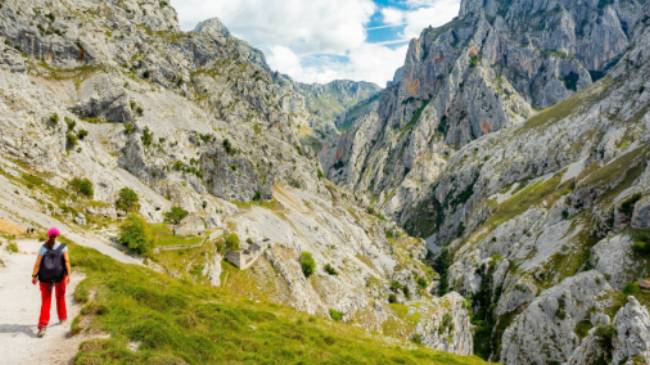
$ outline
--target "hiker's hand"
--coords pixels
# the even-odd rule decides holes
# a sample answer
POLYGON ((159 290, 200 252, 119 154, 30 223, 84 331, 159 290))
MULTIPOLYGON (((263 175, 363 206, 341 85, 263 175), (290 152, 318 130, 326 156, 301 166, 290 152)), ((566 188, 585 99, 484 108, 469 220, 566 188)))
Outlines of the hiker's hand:
POLYGON ((37 281, 37 278, 36 277, 32 277, 32 284, 35 285, 36 285, 37 281))
POLYGON ((70 275, 66 275, 64 281, 65 279, 65 285, 68 285, 70 282, 70 275))

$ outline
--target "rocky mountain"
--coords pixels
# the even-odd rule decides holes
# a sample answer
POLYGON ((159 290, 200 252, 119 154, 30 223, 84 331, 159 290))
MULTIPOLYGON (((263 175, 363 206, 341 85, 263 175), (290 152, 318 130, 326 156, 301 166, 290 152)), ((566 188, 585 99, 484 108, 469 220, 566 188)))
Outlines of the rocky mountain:
POLYGON ((207 20, 190 32, 180 32, 174 11, 166 1, 37 0, 33 1, 3 0, 0 6, 0 186, 3 192, 0 202, 2 214, 26 226, 65 225, 72 239, 89 234, 120 247, 119 229, 134 218, 123 218, 130 209, 147 220, 136 224, 152 235, 153 250, 145 252, 148 266, 174 277, 222 287, 237 296, 289 305, 310 314, 347 321, 390 337, 418 342, 439 349, 469 355, 473 347, 468 311, 463 298, 455 292, 440 298, 430 295, 438 277, 425 261, 426 251, 422 240, 414 238, 375 211, 357 206, 351 194, 323 178, 315 153, 305 141, 354 102, 368 98, 376 89, 375 85, 338 82, 323 86, 300 85, 270 71, 261 52, 233 37, 218 19, 207 20), (222 260, 229 255, 253 260, 249 269, 237 270, 222 260), (137 204, 124 208, 125 200, 136 196, 137 204))
POLYGON ((419 38, 411 41, 404 66, 397 71, 393 81, 380 95, 377 103, 359 116, 354 128, 323 150, 321 158, 327 175, 336 182, 363 194, 390 215, 400 220, 402 208, 416 203, 435 181, 451 156, 460 148, 471 141, 508 126, 522 123, 538 110, 554 104, 587 87, 604 76, 620 58, 638 33, 647 1, 563 1, 493 0, 477 2, 468 0, 462 2, 459 16, 443 27, 425 29, 419 38))
MULTIPOLYGON (((649 191, 648 144, 650 55, 647 50, 650 39, 650 17, 646 17, 631 48, 603 79, 579 93, 537 114, 524 123, 489 135, 465 146, 454 156, 424 200, 414 209, 408 211, 406 221, 411 230, 428 234, 432 250, 444 245, 442 253, 450 267, 445 273, 449 287, 473 298, 475 312, 487 322, 484 332, 496 340, 488 342, 485 352, 507 364, 556 362, 578 364, 593 363, 598 356, 607 364, 614 359, 648 359, 646 343, 627 355, 614 355, 624 343, 636 342, 619 322, 628 304, 635 307, 635 299, 624 299, 632 293, 644 304, 638 309, 647 314, 648 296, 639 289, 639 283, 650 274, 646 246, 650 240, 645 214, 649 191)), ((639 330, 645 337, 648 328, 639 330)))
POLYGON ((319 139, 326 139, 329 135, 336 134, 338 128, 345 127, 344 123, 345 115, 348 111, 356 105, 367 101, 377 94, 381 89, 375 84, 367 82, 357 82, 346 80, 336 80, 325 84, 314 84, 294 83, 297 93, 305 97, 305 107, 313 116, 311 127, 319 132, 319 139))
MULTIPOLYGON (((315 316, 352 323, 372 333, 444 351, 481 356, 507 364, 650 364, 650 297, 645 279, 650 275, 650 8, 645 0, 462 1, 460 16, 441 28, 427 29, 410 46, 406 61, 386 90, 378 91, 374 85, 342 81, 324 85, 302 85, 270 70, 261 52, 232 36, 217 19, 206 20, 190 32, 180 32, 174 11, 165 0, 33 0, 0 0, 0 217, 23 226, 62 225, 70 239, 105 250, 127 262, 143 263, 162 274, 153 279, 137 269, 143 282, 166 282, 176 290, 170 297, 135 287, 136 299, 171 301, 201 305, 200 316, 224 311, 203 300, 207 286, 218 287, 223 298, 246 298, 249 306, 268 302, 287 305, 315 316), (134 220, 146 234, 150 249, 124 248, 119 232, 134 220)), ((98 285, 97 270, 111 266, 86 253, 83 265, 98 285)), ((172 324, 190 328, 201 320, 198 314, 184 314, 172 324)), ((259 321, 277 317, 250 311, 256 325, 231 324, 255 332, 259 321)), ((337 343, 328 335, 297 333, 328 345, 337 343)), ((119 334, 120 350, 141 330, 119 334)), ((104 308, 85 306, 90 315, 101 316, 104 308)), ((85 297, 106 301, 105 293, 84 293, 85 297)), ((82 349, 87 356, 102 356, 103 350, 82 349)))
POLYGON ((650 191, 648 163, 650 88, 650 8, 645 1, 598 1, 576 2, 552 1, 463 1, 459 17, 441 28, 424 30, 420 39, 412 41, 406 63, 374 105, 367 105, 352 129, 320 154, 329 176, 399 220, 408 232, 425 237, 441 279, 439 294, 453 289, 472 301, 475 353, 506 364, 630 364, 650 362, 647 317, 650 300, 644 281, 650 274, 648 198, 650 191))

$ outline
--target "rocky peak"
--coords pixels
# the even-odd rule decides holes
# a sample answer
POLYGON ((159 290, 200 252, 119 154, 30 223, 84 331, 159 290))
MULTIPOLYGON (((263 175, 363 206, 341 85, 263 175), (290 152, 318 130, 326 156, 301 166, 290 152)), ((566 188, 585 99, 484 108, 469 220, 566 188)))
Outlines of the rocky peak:
POLYGON ((215 17, 215 18, 208 19, 198 23, 194 29, 195 32, 200 32, 209 34, 213 36, 230 37, 230 32, 226 27, 219 19, 215 17))

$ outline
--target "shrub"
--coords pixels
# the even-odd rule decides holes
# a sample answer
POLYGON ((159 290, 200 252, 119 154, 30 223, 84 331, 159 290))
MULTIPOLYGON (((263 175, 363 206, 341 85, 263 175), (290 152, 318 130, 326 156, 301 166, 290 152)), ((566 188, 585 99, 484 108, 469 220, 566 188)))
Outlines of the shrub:
POLYGON ((329 314, 331 319, 335 321, 341 321, 343 318, 343 313, 335 309, 329 309, 329 314))
POLYGON ((592 327, 591 321, 587 319, 583 319, 576 324, 575 328, 575 332, 578 336, 581 339, 586 337, 589 331, 592 327))
POLYGON ((402 284, 399 282, 395 280, 392 280, 390 284, 390 289, 395 292, 396 292, 403 288, 402 284))
POLYGON ((471 56, 470 57, 470 65, 471 67, 475 67, 479 65, 480 65, 480 57, 477 55, 473 55, 471 56))
POLYGON ((411 341, 412 342, 418 345, 422 345, 423 339, 421 335, 417 333, 416 333, 412 335, 410 339, 411 341))
POLYGON ((227 234, 226 234, 224 239, 224 243, 226 252, 230 252, 239 251, 240 249, 240 239, 236 233, 235 232, 231 232, 227 234))
POLYGON ((612 348, 612 340, 617 330, 611 325, 601 325, 595 328, 594 334, 599 338, 601 344, 605 349, 607 353, 610 353, 612 348))
POLYGON ((75 120, 72 119, 68 117, 64 117, 64 120, 66 124, 68 131, 73 131, 75 128, 76 124, 75 120))
POLYGON ((79 140, 84 140, 86 136, 87 138, 88 132, 88 131, 84 129, 82 129, 77 132, 77 136, 79 140))
POLYGON ((178 224, 189 214, 186 210, 182 208, 177 206, 173 206, 169 211, 164 214, 165 218, 165 221, 168 223, 177 225, 178 224))
POLYGON ((299 258, 299 260, 303 274, 306 276, 304 277, 310 277, 314 272, 316 268, 316 264, 314 259, 310 252, 302 252, 299 258))
POLYGON ((334 267, 328 263, 324 267, 325 272, 330 275, 334 276, 338 275, 338 273, 334 267))
POLYGON ((13 242, 9 242, 6 248, 6 250, 12 253, 18 253, 19 250, 17 245, 16 243, 12 241, 13 242))
POLYGON ((136 130, 135 124, 131 122, 126 122, 128 123, 124 123, 124 133, 128 135, 133 134, 136 130))
POLYGON ((451 314, 447 313, 445 313, 442 318, 441 324, 439 328, 438 329, 438 334, 440 335, 446 332, 449 333, 453 332, 454 328, 453 318, 452 318, 451 314))
POLYGON ((390 293, 388 297, 388 302, 391 303, 396 303, 397 301, 397 297, 394 293, 390 293))
POLYGON ((416 281, 417 284, 420 289, 424 289, 427 287, 428 283, 426 278, 424 277, 418 277, 416 281))
POLYGON ((143 133, 141 137, 141 140, 144 146, 147 147, 151 145, 153 141, 153 134, 149 128, 147 127, 145 127, 143 131, 143 133))
POLYGON ((69 187, 75 192, 84 196, 88 198, 92 198, 94 194, 94 190, 92 182, 86 178, 75 178, 70 181, 69 187))
POLYGON ((143 108, 134 101, 131 101, 130 104, 131 109, 139 116, 142 116, 144 112, 143 108))
POLYGON ((634 252, 639 255, 645 256, 646 255, 650 255, 650 231, 643 231, 639 230, 637 231, 633 231, 632 235, 634 242, 632 247, 634 252))
POLYGON ((222 144, 227 154, 231 155, 235 153, 235 151, 230 141, 227 138, 223 140, 222 144))
POLYGON ((642 196, 640 193, 637 193, 624 200, 621 204, 618 211, 626 216, 632 216, 634 208, 636 202, 640 200, 642 196))
POLYGON ((117 209, 129 212, 131 211, 135 211, 139 210, 139 198, 136 192, 128 187, 124 187, 119 191, 119 195, 117 201, 116 199, 115 205, 117 209))
POLYGON ((119 241, 123 246, 127 247, 130 252, 141 255, 147 255, 151 252, 152 242, 147 227, 147 225, 144 219, 138 215, 134 214, 130 214, 120 228, 119 241))
POLYGON ((409 286, 403 286, 402 289, 403 295, 404 293, 405 298, 410 299, 411 297, 410 291, 408 287, 409 286))
POLYGON ((256 191, 253 198, 253 201, 261 201, 262 199, 262 193, 260 191, 256 191))
POLYGON ((48 119, 49 123, 53 125, 57 125, 59 121, 59 115, 55 113, 53 114, 51 114, 48 119))
POLYGON ((640 287, 638 283, 634 282, 628 282, 625 286, 622 291, 626 296, 630 296, 631 295, 635 296, 639 295, 640 291, 640 287))
POLYGON ((66 150, 70 151, 76 147, 78 143, 78 136, 72 131, 68 131, 66 134, 66 150))

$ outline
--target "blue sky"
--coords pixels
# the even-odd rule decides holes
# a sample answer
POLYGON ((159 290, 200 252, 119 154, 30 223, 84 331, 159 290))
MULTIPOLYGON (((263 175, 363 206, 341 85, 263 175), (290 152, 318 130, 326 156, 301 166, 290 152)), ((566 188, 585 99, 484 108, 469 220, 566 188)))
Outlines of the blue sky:
POLYGON ((183 30, 191 30, 199 21, 212 17, 219 17, 233 34, 247 41, 264 52, 268 63, 273 69, 287 74, 298 81, 323 83, 336 79, 346 79, 370 81, 383 86, 391 79, 396 69, 403 64, 409 40, 417 36, 427 26, 440 26, 458 14, 460 0, 171 0, 172 5, 177 9, 183 30))

